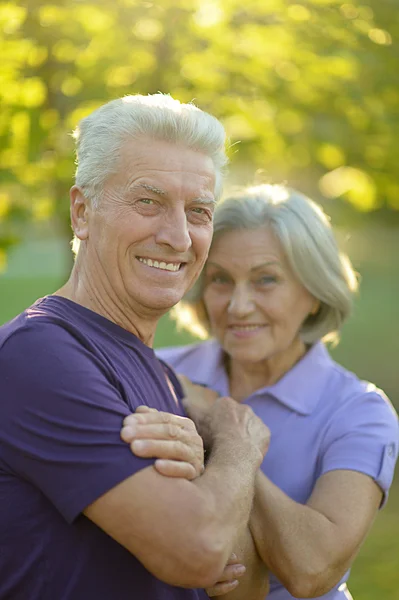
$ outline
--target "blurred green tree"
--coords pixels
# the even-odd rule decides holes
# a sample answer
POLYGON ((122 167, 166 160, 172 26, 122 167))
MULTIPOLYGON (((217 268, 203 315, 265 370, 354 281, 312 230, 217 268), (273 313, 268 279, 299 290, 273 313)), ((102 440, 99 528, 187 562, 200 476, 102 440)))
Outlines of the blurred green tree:
POLYGON ((5 260, 5 249, 17 240, 21 221, 54 218, 69 236, 67 192, 73 177, 73 145, 69 133, 80 118, 109 99, 129 93, 169 92, 183 101, 196 100, 200 106, 223 120, 232 143, 233 164, 250 164, 252 172, 259 167, 276 179, 285 179, 297 185, 312 179, 318 183, 320 193, 327 198, 343 197, 361 212, 380 208, 399 209, 399 185, 396 173, 399 130, 399 51, 393 40, 399 39, 399 23, 396 0, 341 1, 335 0, 301 0, 287 3, 283 0, 185 0, 179 3, 174 0, 52 0, 0 1, 0 107, 0 267, 5 260))

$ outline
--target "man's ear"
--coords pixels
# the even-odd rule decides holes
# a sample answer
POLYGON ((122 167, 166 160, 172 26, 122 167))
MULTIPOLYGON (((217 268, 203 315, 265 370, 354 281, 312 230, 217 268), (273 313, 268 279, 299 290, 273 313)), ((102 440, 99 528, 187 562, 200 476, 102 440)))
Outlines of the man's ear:
POLYGON ((88 239, 89 231, 88 225, 90 209, 90 204, 84 194, 82 189, 79 186, 75 185, 70 189, 70 208, 72 228, 76 237, 80 240, 84 240, 88 239))

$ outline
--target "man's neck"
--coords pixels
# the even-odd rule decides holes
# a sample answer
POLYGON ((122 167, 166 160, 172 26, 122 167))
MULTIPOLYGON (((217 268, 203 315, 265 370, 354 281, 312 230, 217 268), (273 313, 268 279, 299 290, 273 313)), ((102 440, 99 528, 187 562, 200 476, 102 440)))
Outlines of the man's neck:
POLYGON ((56 291, 54 295, 64 297, 104 317, 133 334, 149 347, 152 347, 155 335, 156 328, 160 315, 144 315, 134 310, 134 307, 123 303, 103 289, 100 290, 96 288, 90 278, 80 271, 76 270, 76 264, 73 269, 70 277, 66 284, 56 291))

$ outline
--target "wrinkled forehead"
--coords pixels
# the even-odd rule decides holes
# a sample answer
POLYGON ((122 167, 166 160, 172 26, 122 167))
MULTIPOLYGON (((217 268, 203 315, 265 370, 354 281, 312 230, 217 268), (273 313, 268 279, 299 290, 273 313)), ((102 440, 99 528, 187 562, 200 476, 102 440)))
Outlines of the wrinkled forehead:
POLYGON ((126 187, 131 187, 139 183, 146 185, 162 192, 169 193, 183 187, 191 194, 206 192, 215 195, 216 177, 216 170, 212 158, 207 154, 193 150, 179 143, 175 143, 144 137, 125 141, 121 147, 119 156, 116 165, 116 173, 110 178, 109 183, 123 183, 126 187))
POLYGON ((277 236, 269 225, 263 225, 255 229, 235 229, 231 231, 221 232, 216 234, 212 243, 207 262, 218 261, 241 265, 249 265, 267 260, 272 260, 284 263, 286 259, 284 251, 280 241, 277 236))

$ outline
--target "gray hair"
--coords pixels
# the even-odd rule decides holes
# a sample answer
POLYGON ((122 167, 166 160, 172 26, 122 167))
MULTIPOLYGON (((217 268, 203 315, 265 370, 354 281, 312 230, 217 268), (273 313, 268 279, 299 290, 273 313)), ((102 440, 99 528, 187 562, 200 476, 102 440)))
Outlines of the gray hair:
MULTIPOLYGON (((246 188, 241 194, 224 199, 217 207, 214 216, 214 233, 212 245, 224 234, 236 230, 251 230, 266 226, 270 227, 280 242, 291 269, 299 281, 320 303, 320 307, 316 315, 309 315, 303 324, 301 331, 301 337, 304 342, 311 344, 321 339, 337 342, 339 338, 339 331, 351 312, 354 294, 357 290, 358 284, 356 275, 347 256, 339 251, 328 217, 318 205, 301 193, 281 185, 264 184, 254 187, 246 188)), ((205 338, 209 333, 209 323, 203 301, 203 279, 201 276, 196 285, 172 313, 178 324, 205 338)))
POLYGON ((95 204, 101 195, 101 191, 106 179, 117 171, 121 147, 126 139, 137 139, 143 136, 174 143, 180 143, 188 148, 204 153, 212 159, 216 172, 215 195, 220 198, 222 189, 223 169, 227 163, 227 157, 225 151, 225 132, 221 123, 214 117, 191 104, 183 104, 169 95, 159 93, 152 95, 131 95, 111 101, 97 109, 87 117, 81 120, 73 135, 76 142, 77 163, 76 184, 84 190, 88 197, 95 204))

